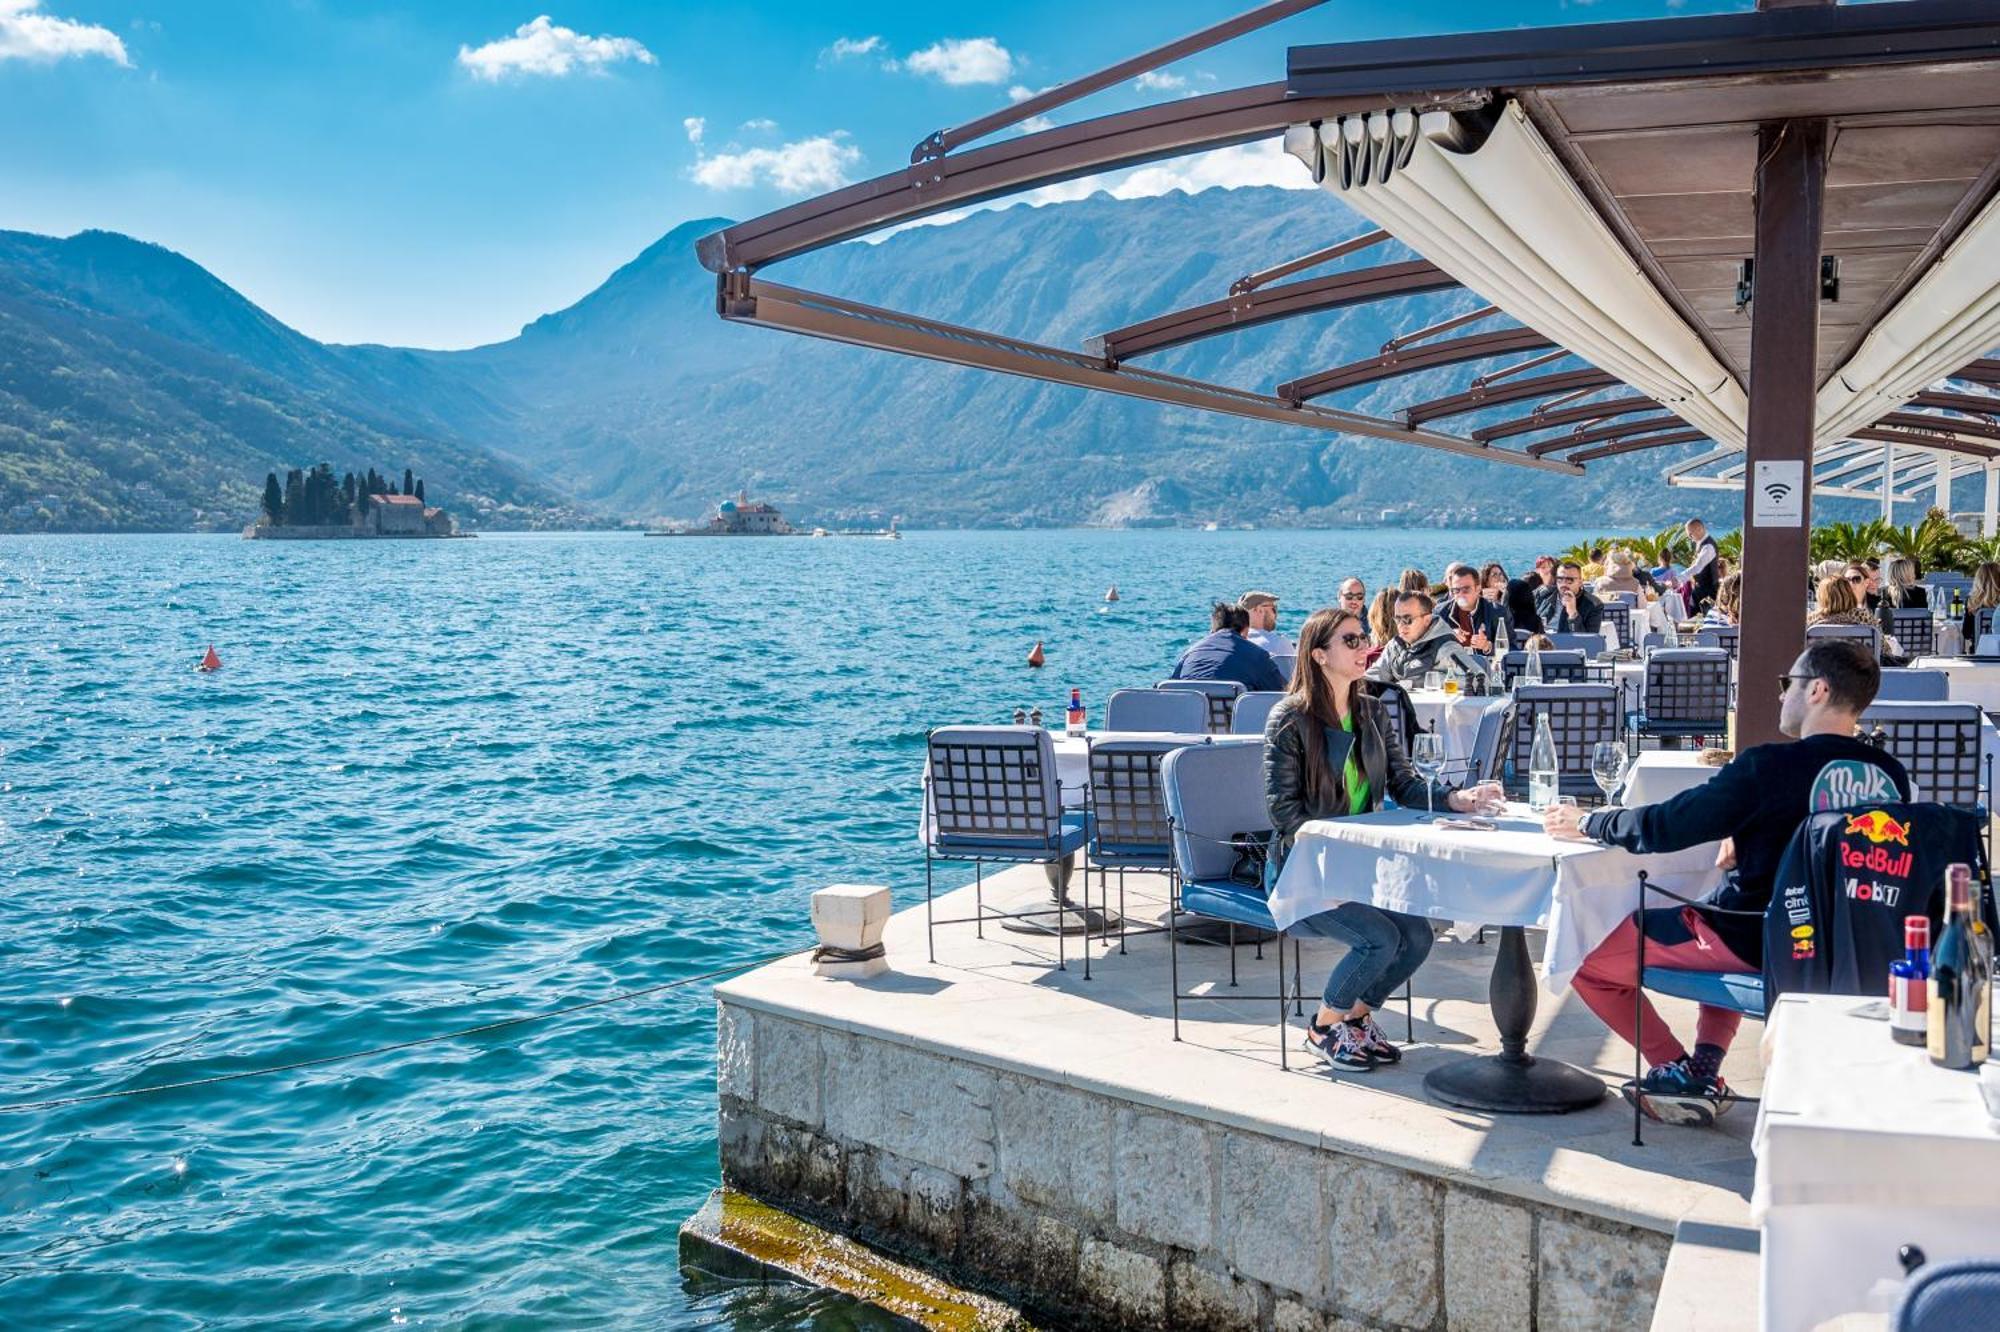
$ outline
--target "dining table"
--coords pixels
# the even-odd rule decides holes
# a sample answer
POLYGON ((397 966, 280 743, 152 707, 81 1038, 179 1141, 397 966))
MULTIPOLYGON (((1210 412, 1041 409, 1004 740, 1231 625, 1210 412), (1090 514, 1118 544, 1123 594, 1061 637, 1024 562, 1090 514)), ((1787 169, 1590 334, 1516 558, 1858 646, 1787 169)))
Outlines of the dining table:
POLYGON ((1641 869, 1652 885, 1686 897, 1702 897, 1720 883, 1715 842, 1672 853, 1644 856, 1593 843, 1558 840, 1543 831, 1541 815, 1524 804, 1510 802, 1499 815, 1482 819, 1397 808, 1344 818, 1310 821, 1301 827, 1269 900, 1272 914, 1280 929, 1345 902, 1360 901, 1387 910, 1435 919, 1479 922, 1500 929, 1487 996, 1501 1042, 1499 1052, 1449 1060, 1425 1076, 1426 1091, 1447 1104, 1493 1113, 1563 1113, 1596 1104, 1606 1093, 1602 1080, 1584 1070, 1527 1052, 1527 1038, 1538 1007, 1539 986, 1526 941, 1529 928, 1546 931, 1539 983, 1561 994, 1585 957, 1639 905, 1641 869))

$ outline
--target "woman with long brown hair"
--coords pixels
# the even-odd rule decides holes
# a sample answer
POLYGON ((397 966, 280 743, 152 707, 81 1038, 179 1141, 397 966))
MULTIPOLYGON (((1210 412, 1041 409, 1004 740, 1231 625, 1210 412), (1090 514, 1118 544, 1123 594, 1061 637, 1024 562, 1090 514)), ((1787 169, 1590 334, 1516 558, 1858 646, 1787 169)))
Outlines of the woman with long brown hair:
MULTIPOLYGON (((1266 799, 1275 832, 1267 869, 1267 883, 1274 883, 1300 827, 1309 820, 1365 813, 1380 808, 1386 795, 1407 808, 1433 801, 1454 811, 1470 812, 1497 805, 1503 797, 1497 782, 1456 790, 1437 783, 1429 789, 1410 764, 1395 728, 1388 723, 1381 704, 1363 685, 1371 637, 1359 617, 1341 608, 1316 610, 1301 630, 1297 663, 1287 694, 1273 709, 1265 731, 1264 775, 1266 799)), ((1329 977, 1305 1042, 1310 1050, 1338 1068, 1367 1069, 1400 1061, 1400 1052, 1385 1037, 1371 1015, 1426 960, 1433 938, 1427 918, 1382 910, 1368 903, 1348 902, 1297 922, 1294 928, 1342 941, 1349 949, 1329 977)))

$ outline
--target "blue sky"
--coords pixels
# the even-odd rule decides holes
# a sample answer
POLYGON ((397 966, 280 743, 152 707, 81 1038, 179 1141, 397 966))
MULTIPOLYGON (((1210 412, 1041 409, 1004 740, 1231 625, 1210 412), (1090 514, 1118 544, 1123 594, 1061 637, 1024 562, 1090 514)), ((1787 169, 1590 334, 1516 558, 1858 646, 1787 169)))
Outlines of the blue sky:
MULTIPOLYGON (((525 321, 574 301, 665 231, 692 217, 753 215, 809 192, 894 169, 923 134, 1214 22, 1249 5, 1248 0, 1085 6, 1070 0, 1004 0, 975 8, 845 0, 650 4, 579 0, 381 5, 354 0, 0 0, 0 125, 0 227, 65 235, 94 226, 128 233, 186 253, 291 325, 324 340, 457 348, 512 336, 525 321)), ((1072 118, 1198 91, 1282 78, 1286 46, 1497 26, 1584 22, 1749 8, 1740 0, 1440 0, 1426 8, 1333 0, 1319 9, 1170 68, 1154 87, 1113 89, 1061 113, 1072 118)), ((1272 152, 1245 151, 1105 181, 1127 193, 1294 178, 1272 152)))

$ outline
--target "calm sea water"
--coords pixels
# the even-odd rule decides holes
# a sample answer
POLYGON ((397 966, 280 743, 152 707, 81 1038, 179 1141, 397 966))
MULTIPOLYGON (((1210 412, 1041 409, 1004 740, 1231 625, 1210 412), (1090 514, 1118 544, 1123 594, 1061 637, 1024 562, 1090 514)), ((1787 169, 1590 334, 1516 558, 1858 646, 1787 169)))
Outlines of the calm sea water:
MULTIPOLYGON (((943 721, 1004 721, 1017 704, 1056 711, 1071 684, 1097 709, 1111 688, 1152 682, 1206 623, 1207 600, 1257 587, 1280 594, 1289 631, 1351 571, 1377 585, 1406 565, 1494 555, 1516 568, 1576 533, 914 533, 905 540, 682 541, 599 534, 429 543, 292 545, 216 537, 10 539, 0 543, 0 1102, 159 1084, 387 1044, 671 980, 803 942, 809 891, 831 881, 888 882, 905 903, 922 889, 915 828, 924 730, 943 721), (227 665, 213 676, 190 669, 211 640, 227 665), (1022 665, 1040 637, 1048 668, 1022 665)), ((715 1182, 712 1013, 705 984, 551 1023, 304 1072, 42 1112, 0 1113, 0 1325, 149 1327, 457 1325, 777 1328, 854 1326, 854 1310, 824 1295, 688 1288, 676 1269, 676 1228, 715 1182)))

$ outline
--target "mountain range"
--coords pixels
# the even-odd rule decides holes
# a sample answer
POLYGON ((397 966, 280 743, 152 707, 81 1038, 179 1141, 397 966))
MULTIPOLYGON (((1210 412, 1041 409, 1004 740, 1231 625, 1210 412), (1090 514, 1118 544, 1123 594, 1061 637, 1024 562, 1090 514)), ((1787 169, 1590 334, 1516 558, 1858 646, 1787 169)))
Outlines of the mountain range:
MULTIPOLYGON (((701 516, 720 497, 745 488, 805 523, 877 522, 896 514, 909 526, 1103 524, 1575 524, 1652 529, 1704 508, 1732 527, 1733 494, 1668 490, 1658 474, 1675 449, 1597 465, 1581 478, 1509 468, 1404 445, 1217 417, 727 324, 714 315, 714 278, 695 262, 693 241, 727 222, 708 218, 676 227, 572 306, 535 320, 509 341, 456 352, 323 344, 287 327, 183 255, 122 235, 89 231, 64 239, 0 231, 0 531, 229 529, 252 520, 265 472, 329 460, 337 470, 415 468, 466 526, 558 526, 701 516)), ((1236 276, 1337 241, 1360 226, 1318 192, 1246 188, 977 211, 958 220, 822 250, 768 270, 774 280, 1071 348, 1090 335, 1224 292, 1236 276)), ((1154 368, 1255 388, 1374 353, 1392 335, 1475 306, 1471 294, 1455 293, 1298 319, 1210 339, 1146 360, 1154 368)), ((1462 385, 1464 372, 1433 371, 1332 401, 1376 414, 1462 385)), ((1356 262, 1397 257, 1384 246, 1356 262)))

